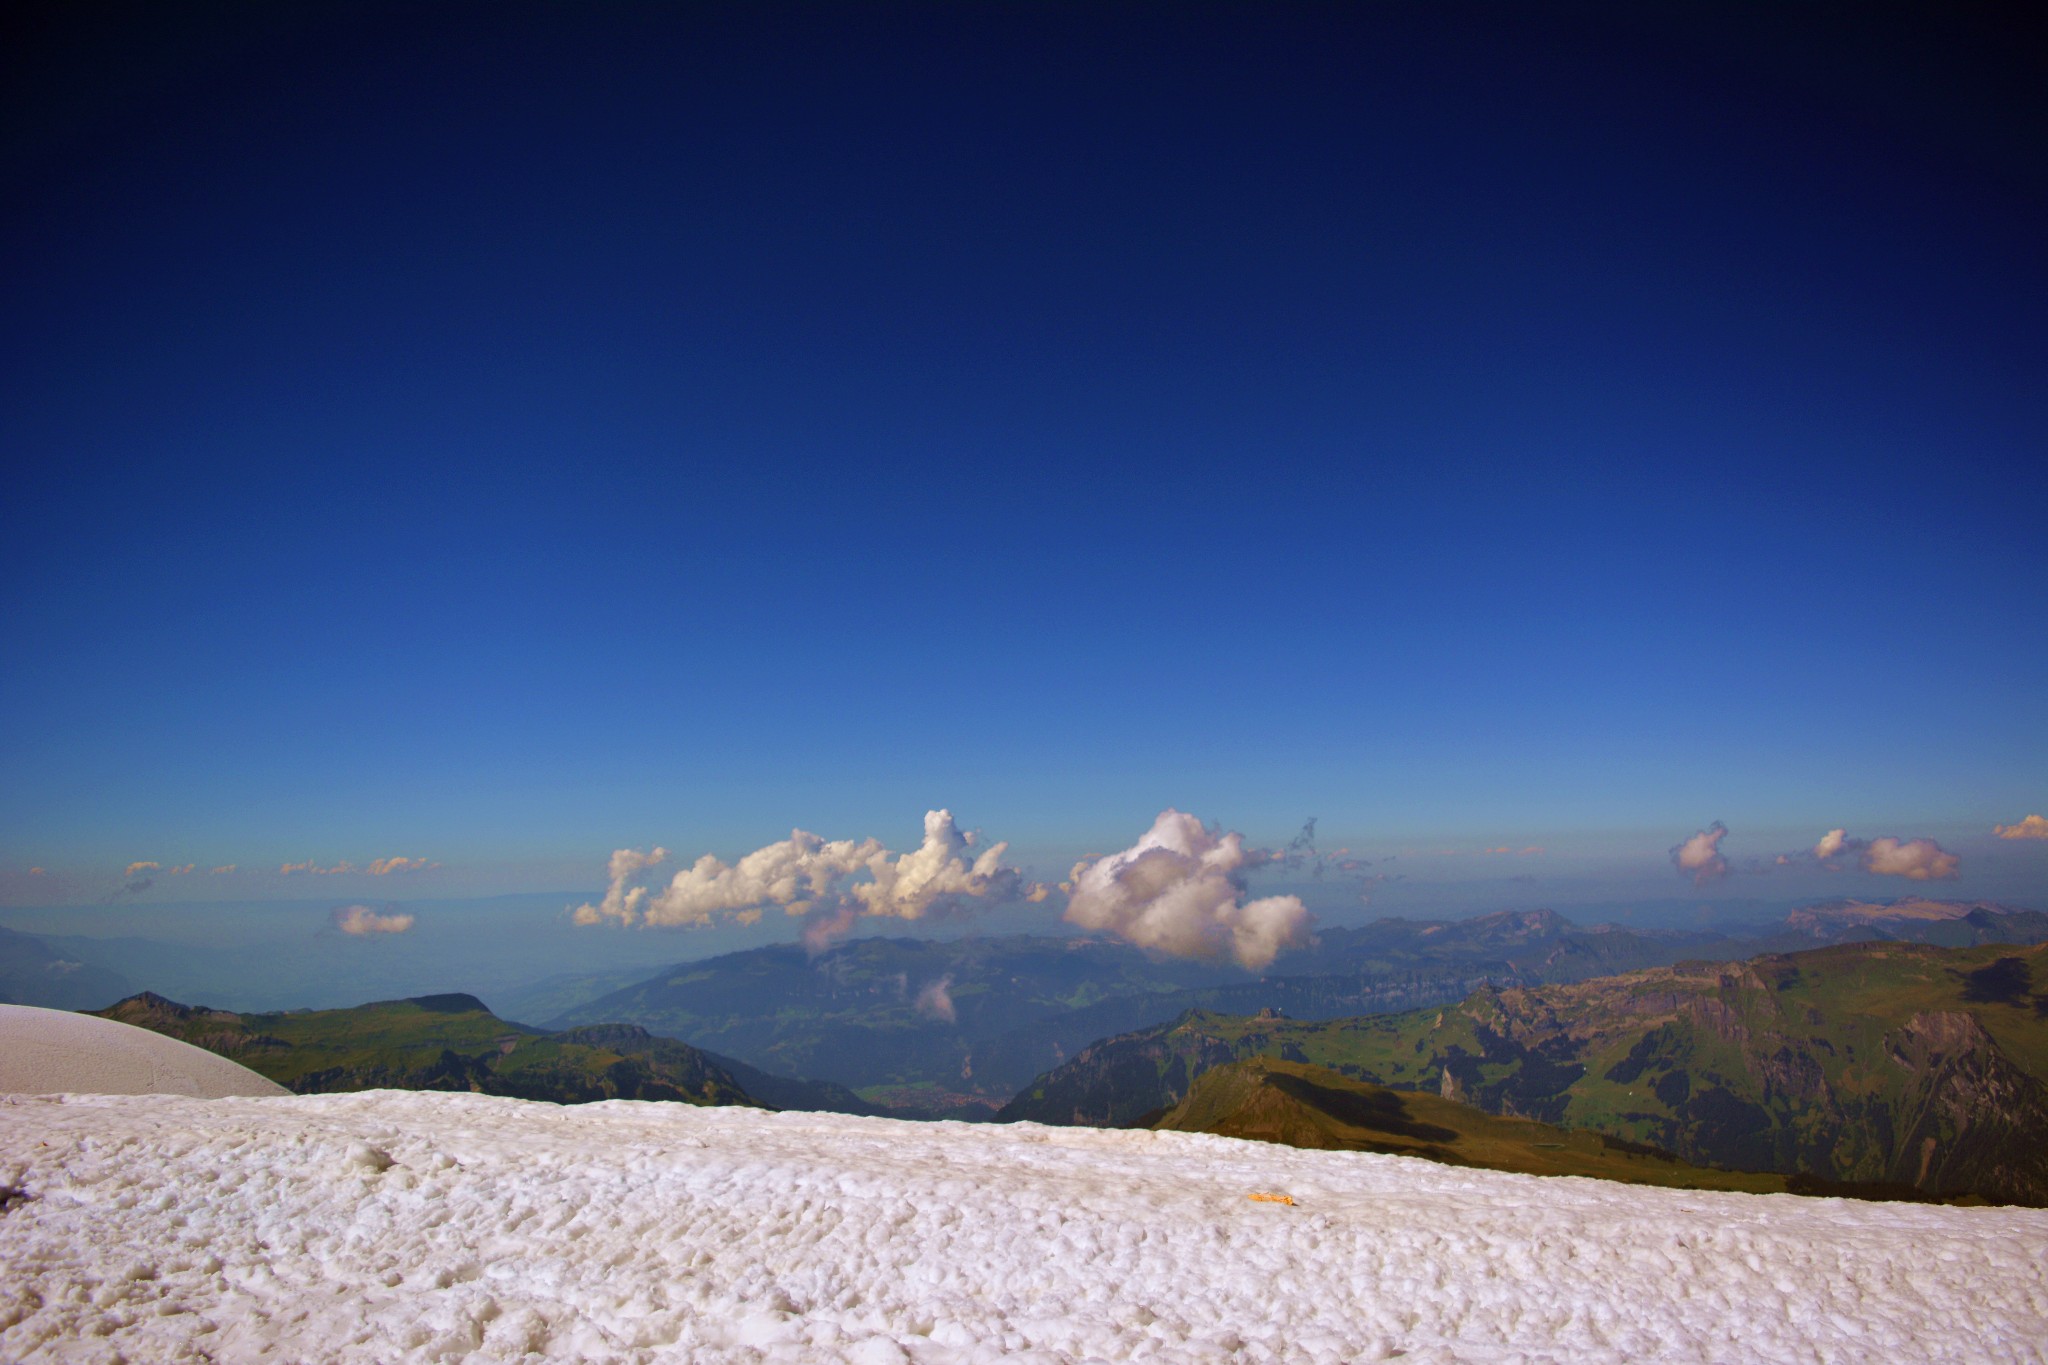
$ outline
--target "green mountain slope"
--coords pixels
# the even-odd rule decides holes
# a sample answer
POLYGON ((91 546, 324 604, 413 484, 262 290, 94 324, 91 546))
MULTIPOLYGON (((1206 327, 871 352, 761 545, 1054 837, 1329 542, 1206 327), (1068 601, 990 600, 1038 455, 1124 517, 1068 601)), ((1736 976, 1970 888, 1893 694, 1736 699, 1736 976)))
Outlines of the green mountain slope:
POLYGON ((721 1105, 758 1103, 731 1073, 699 1049, 628 1026, 604 1026, 550 1033, 500 1020, 474 997, 456 994, 374 1003, 349 1009, 240 1014, 183 1005, 146 992, 96 1012, 104 1017, 154 1030, 233 1059, 298 1093, 324 1093, 378 1088, 462 1090, 571 1104, 617 1098, 721 1105))
POLYGON ((1499 1117, 1437 1096, 1400 1092, 1364 1083, 1320 1067, 1270 1058, 1257 1058, 1218 1066, 1199 1077, 1184 1100, 1151 1126, 1161 1130, 1202 1132, 1322 1150, 1348 1150, 1415 1156, 1443 1163, 1530 1174, 1583 1176, 1673 1187, 1769 1193, 1787 1190, 1787 1178, 1773 1174, 1721 1171, 1690 1165, 1656 1149, 1589 1132, 1564 1130, 1530 1120, 1499 1117))
POLYGON ((1934 1194, 1977 1193, 2006 1202, 2048 1202, 2048 946, 1993 945, 1963 950, 1878 941, 1731 963, 1691 963, 1566 985, 1481 988, 1454 1008, 1333 1021, 1232 1018, 1202 1013, 1096 1045, 1026 1088, 998 1117, 1059 1123, 1122 1124, 1182 1100, 1196 1075, 1252 1055, 1315 1063, 1376 1084, 1438 1093, 1495 1113, 1607 1133, 1669 1150, 1696 1164, 1811 1174, 1834 1181, 1903 1183, 1934 1194))

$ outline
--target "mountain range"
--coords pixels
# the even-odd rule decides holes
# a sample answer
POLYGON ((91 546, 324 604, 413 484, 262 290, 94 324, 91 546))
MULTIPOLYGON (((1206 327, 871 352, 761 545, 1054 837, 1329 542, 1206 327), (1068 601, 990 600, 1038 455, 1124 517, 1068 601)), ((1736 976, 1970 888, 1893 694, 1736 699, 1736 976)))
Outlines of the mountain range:
POLYGON ((1486 984, 1452 1007, 1338 1020, 1311 1021, 1192 1012, 1174 1021, 1100 1043, 1036 1081, 1001 1111, 999 1119, 1120 1127, 1181 1104, 1205 1071, 1257 1056, 1320 1066, 1370 1084, 1440 1095, 1494 1113, 1598 1132, 1666 1150, 1694 1164, 1904 1186, 1937 1195, 1973 1194, 2003 1202, 2048 1202, 2048 945, 1944 948, 1877 940, 1729 962, 1692 962, 1575 983, 1532 987, 1486 984))
MULTIPOLYGON (((1089 938, 855 939, 813 955, 792 944, 754 949, 671 966, 632 984, 598 993, 544 1021, 554 1029, 617 1019, 733 1056, 773 1073, 830 1078, 902 1113, 936 1117, 988 1117, 1039 1075, 1099 1040, 1174 1019, 1192 1009, 1239 1015, 1273 1007, 1297 1019, 1332 1019, 1454 1003, 1480 987, 1565 983, 1699 958, 1733 959, 1845 940, 1934 938, 1947 943, 2048 941, 2048 915, 1972 902, 1936 917, 1915 900, 1897 917, 1856 901, 1830 904, 1862 908, 1759 926, 1750 936, 1577 925, 1552 911, 1505 912, 1452 921, 1385 919, 1361 927, 1324 929, 1311 947, 1288 954, 1259 976, 1233 966, 1161 958, 1125 944, 1089 938)), ((553 984, 551 1000, 573 993, 566 982, 553 984)))
POLYGON ((145 992, 94 1013, 220 1053, 300 1094, 380 1089, 454 1090, 569 1103, 627 1099, 879 1113, 843 1087, 774 1076, 627 1024, 610 1024, 551 1032, 500 1019, 473 996, 449 994, 373 1003, 347 1009, 242 1013, 185 1005, 145 992))
MULTIPOLYGON (((1985 903, 1908 900, 1886 905, 1855 901, 1824 902, 1739 935, 1578 925, 1551 911, 1505 912, 1446 922, 1393 919, 1320 931, 1312 945, 1284 955, 1259 976, 1227 963, 1175 960, 1097 938, 1016 936, 943 940, 859 938, 811 955, 796 945, 774 945, 663 967, 554 977, 500 998, 499 1020, 529 1020, 552 1032, 599 1025, 628 1025, 705 1050, 757 1071, 750 1093, 774 1083, 829 1082, 841 1088, 830 1108, 921 1117, 989 1118, 1036 1079, 1098 1041, 1163 1024, 1194 1010, 1241 1016, 1271 1007, 1301 1021, 1353 1017, 1457 1003, 1476 990, 1567 983, 1693 959, 1729 960, 1841 941, 2026 942, 2048 941, 2048 915, 1985 903)), ((0 999, 78 1008, 104 1005, 150 986, 151 957, 142 942, 59 938, 0 932, 0 999), (99 951, 118 959, 118 971, 92 956, 99 951)))

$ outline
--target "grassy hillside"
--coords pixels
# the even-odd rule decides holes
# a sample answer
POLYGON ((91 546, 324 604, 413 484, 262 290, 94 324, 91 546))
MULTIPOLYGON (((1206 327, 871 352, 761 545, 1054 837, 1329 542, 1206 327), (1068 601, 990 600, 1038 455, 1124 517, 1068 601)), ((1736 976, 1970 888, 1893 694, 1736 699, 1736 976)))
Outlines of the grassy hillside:
POLYGON ((1601 1132, 1666 1149, 1695 1164, 1813 1174, 1834 1181, 1902 1183, 1933 1193, 1977 1193, 2008 1202, 2048 1203, 2048 945, 1945 948, 1885 942, 1843 945, 1734 963, 1690 963, 1568 985, 1482 988, 1454 1007, 1344 1020, 1304 1021, 1196 1015, 1097 1045, 1029 1086, 998 1117, 1062 1123, 1121 1124, 1180 1101, 1203 1070, 1255 1055, 1315 1064, 1359 1080, 1461 1100, 1489 1112, 1601 1132))
POLYGON ((1185 1099, 1151 1126, 1161 1130, 1205 1132, 1313 1149, 1362 1151, 1419 1157, 1443 1163, 1530 1174, 1583 1176, 1662 1186, 1766 1193, 1786 1191, 1787 1179, 1782 1175, 1723 1171, 1692 1166, 1653 1148, 1586 1131, 1570 1131, 1524 1119, 1499 1117, 1450 1100, 1371 1085, 1316 1066, 1270 1058, 1257 1058, 1216 1067, 1197 1079, 1185 1099))
POLYGON ((747 1105, 758 1103, 726 1069, 695 1048, 630 1027, 604 1026, 553 1034, 500 1020, 471 995, 441 995, 363 1005, 350 1009, 241 1014, 182 1005, 146 992, 98 1012, 101 1016, 154 1030, 232 1059, 300 1094, 384 1088, 472 1091, 573 1104, 614 1098, 747 1105))

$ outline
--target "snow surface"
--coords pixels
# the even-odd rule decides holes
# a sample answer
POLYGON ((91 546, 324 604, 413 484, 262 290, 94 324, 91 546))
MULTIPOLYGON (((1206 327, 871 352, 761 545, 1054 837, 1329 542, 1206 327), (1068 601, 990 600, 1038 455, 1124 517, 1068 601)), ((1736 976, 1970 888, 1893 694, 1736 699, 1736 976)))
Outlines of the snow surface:
POLYGON ((224 1057, 161 1034, 113 1020, 68 1011, 0 1003, 0 1093, 173 1094, 204 1098, 290 1094, 285 1088, 224 1057))
POLYGON ((915 1362, 1134 1360, 1679 1361, 2041 1361, 2048 1338, 2048 1210, 1949 1208, 1685 1192, 1459 1170, 1413 1159, 1304 1151, 1204 1135, 938 1124, 625 1102, 568 1108, 482 1096, 387 1091, 284 1099, 0 1096, 0 1232, 0 1360, 19 1361, 749 1360, 915 1362), (1251 1193, 1287 1193, 1297 1205, 1251 1201, 1251 1193))

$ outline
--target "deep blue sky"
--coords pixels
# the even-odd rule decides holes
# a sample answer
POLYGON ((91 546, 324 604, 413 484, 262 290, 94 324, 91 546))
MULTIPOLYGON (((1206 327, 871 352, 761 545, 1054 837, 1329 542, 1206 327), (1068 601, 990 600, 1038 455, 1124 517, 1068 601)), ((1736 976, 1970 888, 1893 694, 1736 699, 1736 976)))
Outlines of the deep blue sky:
POLYGON ((1965 849, 1959 892, 2048 895, 2048 842, 1991 841, 1990 826, 2048 807, 2048 192, 2041 42, 1965 8, 1615 7, 742 6, 52 7, 10 41, 0 217, 0 437, 11 471, 0 506, 0 856, 9 903, 103 898, 131 859, 255 866, 412 854, 442 860, 439 893, 598 884, 614 846, 737 853, 801 827, 906 845, 935 805, 1045 863, 1129 843, 1169 803, 1274 844, 1314 813, 1325 840, 1376 852, 1535 843, 1677 894, 1666 848, 1718 818, 1746 857, 1805 845, 1836 825, 1965 849))

